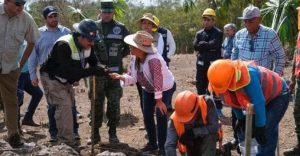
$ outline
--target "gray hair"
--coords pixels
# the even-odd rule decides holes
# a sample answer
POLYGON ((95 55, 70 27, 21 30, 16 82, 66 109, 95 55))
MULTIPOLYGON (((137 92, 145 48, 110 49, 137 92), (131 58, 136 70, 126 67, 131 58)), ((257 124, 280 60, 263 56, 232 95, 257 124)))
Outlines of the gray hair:
POLYGON ((235 31, 237 30, 237 28, 235 24, 233 23, 229 23, 225 25, 224 28, 225 29, 229 29, 227 28, 232 29, 235 31))

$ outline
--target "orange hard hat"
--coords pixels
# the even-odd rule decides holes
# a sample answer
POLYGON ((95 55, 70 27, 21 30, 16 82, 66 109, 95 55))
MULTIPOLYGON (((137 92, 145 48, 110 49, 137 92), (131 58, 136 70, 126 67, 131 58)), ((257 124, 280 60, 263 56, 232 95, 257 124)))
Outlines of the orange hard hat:
POLYGON ((183 91, 178 94, 175 99, 175 114, 178 118, 179 122, 185 123, 190 121, 192 120, 194 116, 197 111, 197 101, 198 96, 197 94, 190 91, 183 91))
POLYGON ((236 69, 234 64, 231 60, 227 59, 221 59, 213 62, 210 66, 207 73, 208 79, 210 83, 210 86, 213 91, 218 94, 220 93, 224 93, 229 87, 231 83, 234 78, 236 69))

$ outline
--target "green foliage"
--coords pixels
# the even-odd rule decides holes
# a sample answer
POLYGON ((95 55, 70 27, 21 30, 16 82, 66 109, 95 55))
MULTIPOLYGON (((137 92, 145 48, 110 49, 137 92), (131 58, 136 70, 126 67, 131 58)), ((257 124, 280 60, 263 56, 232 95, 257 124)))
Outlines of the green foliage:
MULTIPOLYGON (((137 21, 145 13, 149 12, 154 14, 161 20, 161 25, 171 30, 177 45, 177 53, 193 53, 193 47, 192 43, 196 32, 202 28, 201 13, 208 7, 215 9, 217 15, 216 26, 221 29, 228 23, 235 23, 239 28, 243 28, 242 21, 237 19, 237 17, 242 15, 242 10, 251 3, 262 9, 263 16, 262 21, 264 25, 274 28, 278 33, 280 38, 284 45, 290 47, 295 45, 295 40, 297 31, 296 26, 296 7, 299 6, 299 0, 182 0, 155 0, 149 1, 153 4, 149 6, 144 6, 143 3, 138 3, 134 0, 135 4, 128 0, 114 0, 116 11, 115 18, 125 24, 129 29, 133 33, 141 29, 137 21)), ((42 9, 48 5, 53 5, 58 8, 60 16, 60 23, 72 29, 72 24, 79 21, 84 18, 96 19, 101 0, 91 1, 93 0, 39 0, 31 5, 30 12, 39 26, 45 25, 42 15, 42 9)))

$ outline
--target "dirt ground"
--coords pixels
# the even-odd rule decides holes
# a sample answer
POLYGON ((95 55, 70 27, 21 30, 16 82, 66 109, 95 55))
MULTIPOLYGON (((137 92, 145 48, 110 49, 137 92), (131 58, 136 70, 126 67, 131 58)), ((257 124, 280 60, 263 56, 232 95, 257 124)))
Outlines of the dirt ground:
MULTIPOLYGON (((120 125, 118 128, 118 137, 122 143, 117 146, 111 146, 106 143, 101 147, 101 152, 106 149, 111 150, 116 149, 114 150, 126 153, 128 155, 138 155, 133 152, 143 147, 147 141, 145 138, 146 130, 139 130, 139 127, 143 126, 142 114, 140 109, 138 96, 136 86, 131 86, 124 89, 124 93, 121 102, 121 118, 120 125)), ((177 86, 177 90, 173 96, 173 100, 178 93, 185 90, 190 90, 196 92, 196 89, 194 84, 196 72, 195 65, 196 56, 192 54, 187 55, 176 55, 172 57, 170 66, 176 80, 177 86)), ((44 96, 38 107, 34 116, 34 121, 42 125, 39 127, 31 127, 25 126, 21 127, 27 132, 24 135, 26 142, 34 142, 39 145, 42 144, 49 145, 49 135, 47 125, 48 121, 47 114, 47 106, 44 96)), ((81 85, 76 88, 76 100, 77 110, 81 113, 82 117, 78 121, 80 125, 79 131, 81 138, 81 144, 86 145, 87 140, 90 136, 89 120, 88 116, 90 108, 90 102, 87 96, 88 89, 85 87, 83 81, 81 81, 81 85)), ((286 113, 280 124, 279 143, 281 156, 284 150, 293 147, 296 143, 296 137, 294 131, 295 126, 293 116, 293 105, 291 102, 286 113)), ((223 142, 225 142, 232 139, 232 132, 230 120, 231 113, 229 107, 224 107, 225 121, 223 128, 225 133, 223 142)), ((103 124, 101 131, 101 136, 103 142, 108 142, 108 137, 106 124, 103 124)), ((3 120, 3 113, 0 111, 0 138, 5 137, 6 133, 3 129, 4 125, 3 120)), ((24 113, 28 104, 29 97, 26 93, 24 104, 21 109, 21 113, 24 113)), ((83 150, 82 155, 89 155, 90 146, 83 150)), ((291 69, 287 68, 285 73, 285 77, 289 77, 291 69)), ((98 153, 100 147, 96 145, 96 153, 98 153)), ((237 155, 234 151, 233 155, 237 155)))

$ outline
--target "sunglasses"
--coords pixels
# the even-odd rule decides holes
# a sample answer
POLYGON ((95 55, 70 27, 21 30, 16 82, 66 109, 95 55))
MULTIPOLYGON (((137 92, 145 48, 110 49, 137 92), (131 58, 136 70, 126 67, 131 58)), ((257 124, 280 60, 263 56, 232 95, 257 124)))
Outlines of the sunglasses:
POLYGON ((254 52, 254 41, 255 40, 251 39, 249 41, 249 48, 250 52, 254 52))
POLYGON ((16 6, 21 7, 19 6, 24 6, 26 4, 24 3, 16 2, 10 1, 8 2, 14 3, 16 6))

